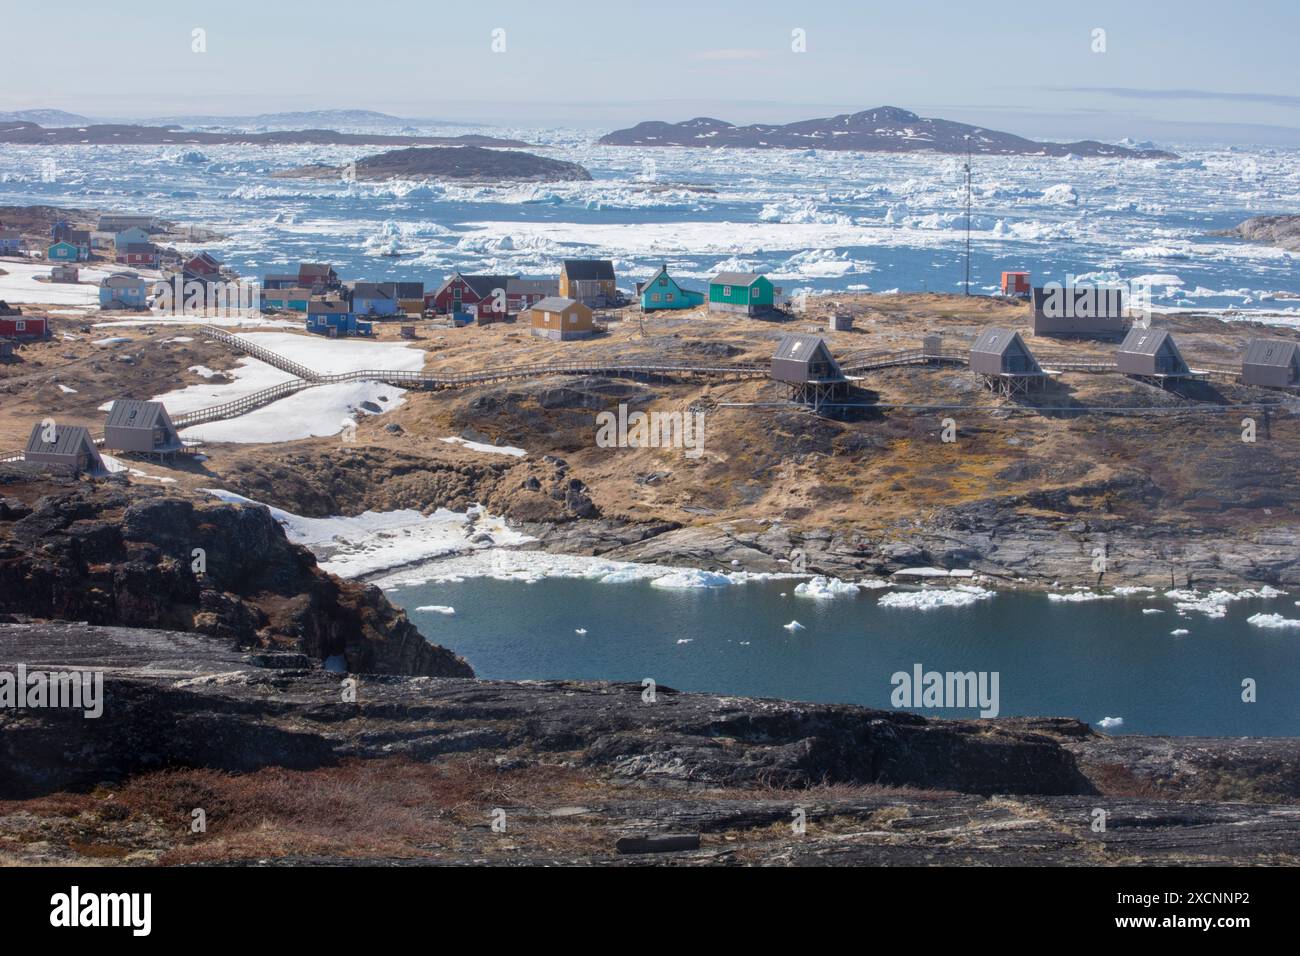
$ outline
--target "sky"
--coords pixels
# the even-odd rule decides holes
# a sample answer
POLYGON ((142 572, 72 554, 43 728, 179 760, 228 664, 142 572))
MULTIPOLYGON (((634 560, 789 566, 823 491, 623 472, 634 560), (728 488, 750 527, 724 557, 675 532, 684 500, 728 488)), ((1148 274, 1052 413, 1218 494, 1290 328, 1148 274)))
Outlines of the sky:
POLYGON ((1300 144, 1300 3, 1295 0, 1091 0, 1087 4, 1057 0, 785 0, 661 0, 648 4, 595 0, 451 3, 440 0, 223 0, 217 4, 177 0, 66 0, 58 5, 0 0, 0 35, 9 65, 0 110, 59 108, 96 118, 147 118, 349 108, 457 122, 608 129, 650 119, 676 121, 706 114, 734 122, 782 122, 888 105, 1036 137, 1300 144))

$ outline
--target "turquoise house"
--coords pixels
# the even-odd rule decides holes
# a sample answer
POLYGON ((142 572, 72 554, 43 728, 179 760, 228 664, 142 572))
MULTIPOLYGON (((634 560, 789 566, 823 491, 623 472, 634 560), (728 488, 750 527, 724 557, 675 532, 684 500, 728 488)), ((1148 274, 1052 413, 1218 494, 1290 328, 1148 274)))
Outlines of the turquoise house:
POLYGON ((638 285, 640 304, 643 311, 651 311, 665 309, 686 309, 702 305, 704 301, 704 294, 682 288, 669 274, 665 264, 645 282, 638 285))
POLYGON ((47 250, 47 261, 74 262, 81 260, 80 248, 76 245, 63 239, 50 245, 47 250))
POLYGON ((771 281, 762 275, 750 273, 722 272, 711 280, 709 290, 709 311, 741 313, 753 316, 770 311, 775 307, 775 291, 771 281))

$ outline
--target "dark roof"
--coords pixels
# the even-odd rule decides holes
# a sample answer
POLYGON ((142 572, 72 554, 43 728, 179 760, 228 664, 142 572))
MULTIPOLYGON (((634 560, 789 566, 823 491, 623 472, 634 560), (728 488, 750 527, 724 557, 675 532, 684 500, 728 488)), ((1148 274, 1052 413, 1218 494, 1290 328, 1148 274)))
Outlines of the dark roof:
POLYGON ((1251 339, 1247 347, 1243 363, 1249 365, 1284 367, 1295 363, 1299 346, 1297 342, 1262 338, 1251 339))
POLYGON ((291 274, 268 274, 264 276, 264 281, 298 281, 301 276, 297 273, 293 273, 291 274))
POLYGON ((157 253, 158 251, 157 247, 151 243, 146 242, 144 243, 127 243, 124 247, 123 251, 128 254, 157 253))
POLYGON ((395 287, 393 283, 354 282, 350 284, 350 289, 354 297, 369 298, 395 298, 395 287))
POLYGON ((16 230, 0 230, 0 239, 21 239, 21 233, 16 230))
MULTIPOLYGON (((972 347, 971 352, 976 353, 1003 355, 1020 338, 1016 331, 1002 328, 992 327, 985 330, 976 340, 972 347)), ((1021 340, 1020 347, 1028 355, 1028 349, 1021 340)))
POLYGON ((163 406, 160 402, 126 399, 118 399, 113 402, 109 410, 105 427, 138 428, 151 430, 159 425, 170 423, 163 406))
POLYGON ((497 288, 505 290, 510 280, 518 277, 511 275, 469 275, 456 273, 439 288, 439 292, 458 278, 480 298, 490 297, 497 288))
POLYGON ((540 294, 544 296, 558 296, 558 280, 512 278, 507 282, 506 289, 507 294, 540 294))
POLYGON ((567 259, 562 261, 562 270, 569 280, 574 281, 608 280, 612 281, 616 278, 611 260, 603 259, 567 259))
POLYGON ((1167 330, 1160 329, 1142 328, 1135 326, 1127 334, 1120 346, 1119 351, 1145 355, 1156 355, 1169 337, 1167 330))
POLYGON ((64 234, 64 238, 69 242, 85 244, 89 244, 90 240, 90 232, 86 230, 67 230, 64 234))
POLYGON ((352 311, 349 303, 341 301, 313 300, 307 301, 307 314, 348 314, 352 311))
POLYGON ((95 451, 94 444, 86 428, 82 426, 55 426, 55 441, 52 443, 43 441, 44 425, 38 421, 33 427, 25 448, 25 452, 64 455, 76 455, 83 445, 88 446, 91 451, 95 451))
POLYGON ((418 298, 422 298, 424 293, 424 282, 397 282, 392 284, 395 288, 396 297, 400 299, 418 298))
POLYGON ((298 276, 307 276, 323 278, 329 278, 333 270, 331 264, 319 263, 299 263, 298 276))
POLYGON ((782 337, 773 356, 774 359, 794 361, 808 361, 816 352, 818 345, 824 347, 824 341, 820 336, 798 333, 788 333, 782 337))
POLYGON ((710 285, 724 285, 748 287, 763 276, 759 274, 734 272, 722 272, 713 277, 710 281, 710 285))

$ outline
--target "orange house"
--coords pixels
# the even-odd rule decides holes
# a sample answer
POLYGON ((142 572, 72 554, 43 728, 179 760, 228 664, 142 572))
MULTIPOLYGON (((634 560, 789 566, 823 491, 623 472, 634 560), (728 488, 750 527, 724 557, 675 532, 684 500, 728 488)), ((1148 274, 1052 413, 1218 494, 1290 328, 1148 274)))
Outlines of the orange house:
POLYGON ((1001 287, 1002 295, 1028 298, 1031 293, 1030 272, 1016 272, 1002 271, 1001 287))

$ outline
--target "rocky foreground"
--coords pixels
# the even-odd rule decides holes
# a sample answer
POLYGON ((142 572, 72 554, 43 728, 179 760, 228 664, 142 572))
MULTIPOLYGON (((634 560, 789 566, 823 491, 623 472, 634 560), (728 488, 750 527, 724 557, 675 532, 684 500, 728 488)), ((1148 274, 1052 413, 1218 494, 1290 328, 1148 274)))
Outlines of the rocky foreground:
POLYGON ((112 858, 126 863, 249 860, 306 863, 366 859, 395 863, 568 863, 953 864, 1298 863, 1300 857, 1300 749, 1293 740, 1106 738, 1071 720, 942 721, 866 708, 678 693, 661 686, 650 700, 640 685, 558 681, 516 682, 325 672, 304 654, 242 651, 226 640, 194 634, 56 623, 0 625, 0 670, 93 668, 105 672, 103 717, 91 720, 72 710, 1 710, 0 860, 23 863, 112 858), (189 826, 194 808, 204 809, 208 829, 196 834, 189 826))

